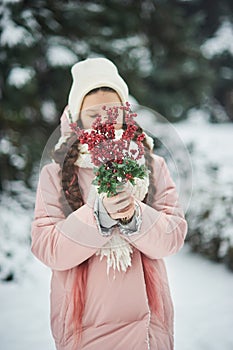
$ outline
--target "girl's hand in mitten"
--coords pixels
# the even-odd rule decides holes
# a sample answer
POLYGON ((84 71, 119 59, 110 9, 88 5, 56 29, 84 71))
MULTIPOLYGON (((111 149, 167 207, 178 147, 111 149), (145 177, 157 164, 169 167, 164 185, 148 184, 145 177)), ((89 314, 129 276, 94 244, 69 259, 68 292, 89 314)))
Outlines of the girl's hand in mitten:
POLYGON ((134 197, 131 195, 132 191, 132 185, 128 183, 125 184, 118 188, 118 192, 117 195, 110 197, 104 196, 103 200, 103 204, 108 213, 111 217, 111 218, 116 220, 125 218, 130 219, 134 214, 135 208, 134 197))

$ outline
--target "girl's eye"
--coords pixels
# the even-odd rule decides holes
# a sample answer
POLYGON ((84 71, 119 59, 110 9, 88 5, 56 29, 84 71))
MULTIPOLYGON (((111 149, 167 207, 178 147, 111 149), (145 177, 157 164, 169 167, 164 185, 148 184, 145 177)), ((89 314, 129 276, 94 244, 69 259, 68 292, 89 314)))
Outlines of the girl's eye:
POLYGON ((97 114, 93 115, 90 115, 90 118, 95 118, 99 115, 97 114))

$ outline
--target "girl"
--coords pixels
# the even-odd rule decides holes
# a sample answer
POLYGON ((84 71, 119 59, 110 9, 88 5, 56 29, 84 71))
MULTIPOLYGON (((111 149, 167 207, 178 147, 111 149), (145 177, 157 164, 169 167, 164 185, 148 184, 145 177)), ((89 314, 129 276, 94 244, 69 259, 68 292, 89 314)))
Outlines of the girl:
MULTIPOLYGON (((72 68, 73 83, 69 95, 68 104, 61 118, 61 137, 55 148, 52 163, 44 166, 40 174, 37 192, 34 220, 32 224, 32 251, 35 256, 52 269, 51 292, 51 327, 57 350, 172 350, 174 345, 173 332, 173 306, 170 294, 166 269, 163 258, 177 252, 183 245, 187 230, 187 223, 182 209, 179 204, 176 189, 163 158, 152 153, 151 139, 145 135, 144 143, 145 153, 144 161, 150 171, 148 177, 137 181, 134 187, 127 184, 119 188, 118 194, 111 197, 99 196, 92 183, 94 176, 93 167, 86 146, 81 144, 70 128, 67 114, 84 129, 90 129, 95 117, 101 110, 101 106, 125 104, 128 99, 128 88, 112 62, 103 58, 91 58, 75 64, 72 68)), ((118 116, 116 132, 120 132, 124 125, 124 114, 118 116)))

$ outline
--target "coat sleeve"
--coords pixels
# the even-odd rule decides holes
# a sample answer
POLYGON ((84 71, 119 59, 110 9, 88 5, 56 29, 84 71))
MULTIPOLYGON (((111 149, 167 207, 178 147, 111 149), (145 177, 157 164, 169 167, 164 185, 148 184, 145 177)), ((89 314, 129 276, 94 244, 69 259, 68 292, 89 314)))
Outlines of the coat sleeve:
POLYGON ((150 206, 141 202, 138 202, 141 209, 141 226, 138 234, 126 238, 130 243, 147 256, 152 259, 159 259, 174 254, 183 246, 185 237, 187 233, 187 223, 185 219, 183 211, 179 203, 175 184, 171 177, 167 166, 163 158, 155 155, 153 164, 154 184, 156 191, 153 202, 150 206))
POLYGON ((74 267, 80 264, 91 256, 108 241, 111 237, 104 237, 99 233, 93 213, 93 209, 90 204, 86 204, 77 210, 73 212, 66 218, 63 213, 59 201, 60 193, 61 189, 59 184, 58 169, 57 163, 44 166, 40 174, 37 190, 34 217, 31 230, 31 251, 36 257, 46 265, 55 270, 66 270, 74 267))

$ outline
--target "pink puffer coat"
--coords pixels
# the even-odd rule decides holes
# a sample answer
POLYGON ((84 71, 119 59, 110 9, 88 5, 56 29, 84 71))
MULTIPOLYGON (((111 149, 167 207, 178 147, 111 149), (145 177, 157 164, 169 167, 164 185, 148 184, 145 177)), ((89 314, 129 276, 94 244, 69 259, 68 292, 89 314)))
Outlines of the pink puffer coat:
POLYGON ((88 273, 86 303, 82 322, 83 326, 82 342, 78 350, 172 350, 174 345, 173 332, 173 325, 174 317, 172 300, 170 294, 165 264, 163 258, 177 252, 183 245, 187 230, 187 225, 183 211, 178 202, 178 194, 163 157, 154 155, 154 183, 156 187, 153 208, 139 201, 142 213, 142 223, 140 232, 131 237, 126 238, 133 248, 132 265, 126 272, 116 272, 116 279, 112 278, 113 270, 108 276, 106 272, 106 260, 100 261, 100 257, 96 255, 97 247, 101 247, 112 237, 104 237, 99 233, 93 212, 93 207, 87 201, 93 177, 93 170, 86 168, 77 168, 80 186, 83 191, 85 205, 75 211, 65 218, 59 204, 59 199, 61 188, 58 174, 59 166, 54 163, 44 166, 41 172, 38 185, 34 220, 32 224, 32 252, 40 260, 52 269, 51 294, 51 329, 58 350, 71 350, 73 339, 72 326, 71 322, 73 310, 70 302, 74 280, 76 266, 88 259, 88 273), (161 321, 151 312, 149 308, 141 257, 141 252, 151 259, 162 282, 161 299, 163 316, 161 321))

